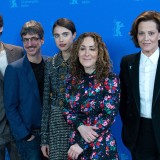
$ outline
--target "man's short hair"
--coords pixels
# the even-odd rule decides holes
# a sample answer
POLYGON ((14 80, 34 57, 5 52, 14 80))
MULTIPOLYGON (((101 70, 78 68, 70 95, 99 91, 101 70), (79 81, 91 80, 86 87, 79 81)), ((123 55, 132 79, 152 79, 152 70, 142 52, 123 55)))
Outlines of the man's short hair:
POLYGON ((21 37, 23 38, 24 35, 29 34, 38 34, 38 35, 41 40, 44 36, 44 31, 40 23, 34 20, 31 20, 29 21, 24 24, 20 33, 21 37))

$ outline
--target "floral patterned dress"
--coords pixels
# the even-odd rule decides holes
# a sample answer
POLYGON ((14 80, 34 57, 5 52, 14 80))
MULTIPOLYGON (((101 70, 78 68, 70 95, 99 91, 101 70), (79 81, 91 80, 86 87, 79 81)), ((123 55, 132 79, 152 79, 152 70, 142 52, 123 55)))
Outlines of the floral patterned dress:
POLYGON ((118 154, 117 149, 116 142, 111 132, 110 128, 113 123, 118 112, 120 96, 120 85, 118 76, 111 72, 108 77, 104 81, 103 83, 95 83, 94 79, 95 77, 95 73, 91 74, 92 75, 86 74, 83 80, 80 81, 77 86, 77 90, 75 94, 72 94, 71 82, 73 85, 76 79, 70 76, 66 79, 67 84, 66 95, 66 105, 63 110, 63 114, 68 124, 72 126, 72 130, 70 136, 70 146, 76 143, 78 143, 80 147, 84 150, 82 154, 77 158, 80 160, 118 160, 118 154), (99 128, 96 132, 97 132, 99 136, 94 142, 88 143, 83 139, 77 129, 80 125, 84 125, 95 126, 99 128))

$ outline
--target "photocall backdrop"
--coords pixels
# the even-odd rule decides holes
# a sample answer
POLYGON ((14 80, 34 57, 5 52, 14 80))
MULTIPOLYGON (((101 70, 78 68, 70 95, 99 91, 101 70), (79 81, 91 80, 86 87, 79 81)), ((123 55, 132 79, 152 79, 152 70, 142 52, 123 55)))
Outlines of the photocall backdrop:
MULTIPOLYGON (((2 14, 4 19, 4 28, 3 33, 1 39, 3 42, 22 46, 21 38, 20 33, 21 28, 26 21, 33 20, 39 21, 42 25, 44 29, 45 33, 45 42, 42 48, 42 52, 44 55, 51 56, 58 52, 58 49, 56 48, 52 34, 52 27, 54 22, 59 18, 65 17, 72 20, 75 23, 77 31, 77 37, 84 32, 96 32, 101 35, 107 46, 113 63, 114 71, 119 75, 119 67, 122 56, 133 53, 140 50, 134 46, 129 35, 132 23, 137 16, 142 12, 148 10, 155 10, 160 11, 160 0, 0 0, 0 14, 2 14)), ((121 121, 119 115, 118 115, 112 129, 117 141, 118 148, 120 157, 121 160, 132 160, 129 152, 123 144, 121 138, 121 121)))

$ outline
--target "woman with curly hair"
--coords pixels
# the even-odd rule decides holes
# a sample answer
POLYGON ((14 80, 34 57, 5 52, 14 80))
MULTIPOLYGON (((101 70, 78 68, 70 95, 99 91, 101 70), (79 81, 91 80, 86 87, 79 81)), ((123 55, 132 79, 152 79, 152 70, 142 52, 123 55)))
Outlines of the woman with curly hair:
POLYGON ((118 154, 115 140, 112 134, 110 129, 118 112, 119 103, 120 95, 120 87, 119 80, 118 76, 111 71, 112 67, 108 51, 105 44, 102 39, 97 33, 88 32, 79 36, 77 40, 73 45, 71 61, 71 72, 66 81, 67 85, 66 92, 66 104, 63 110, 63 114, 67 122, 72 128, 70 136, 70 147, 68 151, 68 159, 91 160, 118 160, 118 154))

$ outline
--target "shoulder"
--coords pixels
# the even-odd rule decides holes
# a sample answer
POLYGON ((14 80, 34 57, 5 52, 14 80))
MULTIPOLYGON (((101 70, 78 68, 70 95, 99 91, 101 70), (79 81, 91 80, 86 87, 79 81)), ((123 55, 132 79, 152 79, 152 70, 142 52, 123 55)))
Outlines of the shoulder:
POLYGON ((137 56, 140 55, 140 52, 136 53, 135 53, 123 56, 121 60, 121 64, 123 62, 127 62, 134 61, 137 56))
POLYGON ((55 62, 59 57, 59 53, 55 54, 54 56, 50 57, 46 57, 46 61, 45 59, 46 63, 54 63, 55 63, 55 62))
POLYGON ((52 57, 47 57, 45 60, 44 58, 45 62, 46 63, 51 63, 52 61, 52 57))
POLYGON ((110 72, 106 78, 105 77, 105 81, 114 80, 119 80, 119 76, 115 73, 114 72, 110 72))
POLYGON ((116 73, 110 72, 108 76, 109 77, 106 77, 104 81, 104 85, 114 85, 115 83, 116 86, 120 84, 120 80, 118 75, 116 73))
POLYGON ((108 92, 113 94, 114 93, 119 93, 120 91, 120 80, 117 74, 113 73, 110 73, 108 77, 105 78, 104 85, 103 84, 104 88, 104 91, 108 93, 108 92))
POLYGON ((5 48, 7 48, 11 50, 13 49, 22 50, 24 49, 20 46, 9 44, 7 44, 3 43, 5 48))
POLYGON ((24 61, 25 61, 25 56, 23 56, 23 57, 7 65, 8 68, 8 66, 11 67, 16 68, 22 66, 24 61))
POLYGON ((4 49, 9 57, 9 55, 13 55, 9 58, 11 58, 10 62, 14 61, 22 57, 24 54, 25 53, 23 48, 22 47, 10 44, 4 44, 3 42, 4 49))
POLYGON ((44 55, 42 55, 42 57, 45 63, 50 57, 51 56, 44 55))
POLYGON ((68 84, 68 82, 72 81, 73 77, 71 74, 68 74, 66 77, 66 81, 68 84))
POLYGON ((74 77, 70 74, 69 73, 66 77, 65 81, 67 84, 74 85, 76 84, 76 78, 74 77))
POLYGON ((57 70, 57 62, 59 61, 58 58, 59 55, 57 54, 53 55, 55 56, 49 57, 45 60, 45 64, 46 72, 56 72, 57 70))

